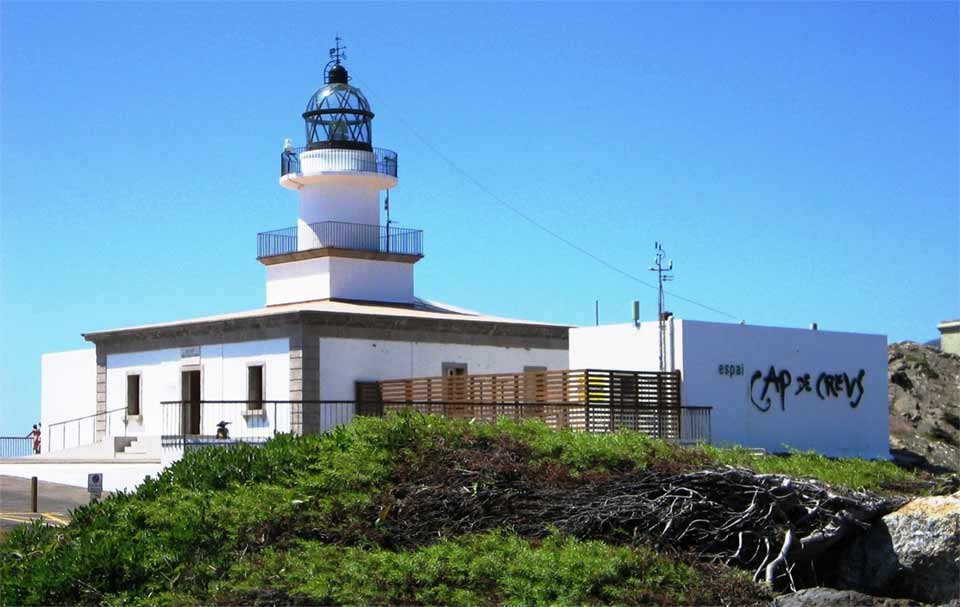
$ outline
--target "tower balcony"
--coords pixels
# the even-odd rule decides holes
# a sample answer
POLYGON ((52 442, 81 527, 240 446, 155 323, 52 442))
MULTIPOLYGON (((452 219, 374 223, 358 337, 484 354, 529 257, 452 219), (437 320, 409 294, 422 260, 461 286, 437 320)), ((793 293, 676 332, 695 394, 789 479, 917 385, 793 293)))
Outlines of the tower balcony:
POLYGON ((398 158, 396 152, 381 148, 353 149, 346 146, 342 147, 326 147, 318 149, 298 148, 287 148, 281 154, 280 184, 294 190, 314 181, 310 178, 322 178, 326 176, 349 175, 366 175, 384 183, 382 187, 392 187, 397 181, 398 158))
POLYGON ((257 234, 257 259, 265 265, 322 257, 345 257, 414 263, 423 257, 423 230, 333 221, 308 224, 302 222, 297 226, 257 234))

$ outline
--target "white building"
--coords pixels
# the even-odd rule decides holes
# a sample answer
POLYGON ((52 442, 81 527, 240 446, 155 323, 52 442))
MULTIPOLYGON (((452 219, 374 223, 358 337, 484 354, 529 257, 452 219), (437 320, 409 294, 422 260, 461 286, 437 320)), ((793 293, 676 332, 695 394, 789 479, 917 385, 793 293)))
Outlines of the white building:
MULTIPOLYGON (((670 319, 665 322, 665 369, 682 373, 682 405, 689 407, 710 407, 711 436, 713 444, 740 445, 778 453, 790 449, 815 450, 826 455, 846 457, 889 458, 888 436, 887 343, 884 335, 875 335, 670 319)), ((629 370, 659 369, 659 322, 570 329, 570 368, 611 368, 629 370)))
POLYGON ((392 151, 372 147, 371 124, 374 115, 361 91, 350 85, 347 71, 337 59, 328 66, 325 85, 310 97, 305 113, 306 146, 296 150, 288 139, 281 156, 280 186, 298 194, 297 226, 257 235, 257 257, 266 268, 266 299, 264 308, 227 315, 84 333, 95 348, 43 355, 41 408, 44 454, 21 462, 0 464, 0 474, 39 475, 45 480, 84 484, 88 470, 103 471, 106 490, 131 486, 181 453, 161 448, 161 436, 178 434, 216 436, 216 423, 226 419, 231 436, 267 437, 277 432, 310 432, 348 421, 355 414, 352 402, 337 406, 309 407, 279 401, 356 400, 357 382, 428 375, 507 372, 525 368, 562 369, 567 368, 567 326, 493 317, 419 299, 414 292, 414 265, 423 258, 423 236, 420 230, 399 229, 381 222, 381 194, 397 184, 398 158, 392 151), (163 401, 187 401, 187 407, 163 401))

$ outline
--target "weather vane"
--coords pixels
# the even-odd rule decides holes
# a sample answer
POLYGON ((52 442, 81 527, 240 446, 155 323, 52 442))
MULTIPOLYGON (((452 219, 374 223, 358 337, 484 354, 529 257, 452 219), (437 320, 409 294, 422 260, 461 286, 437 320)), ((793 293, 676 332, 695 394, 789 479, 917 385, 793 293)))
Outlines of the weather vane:
POLYGON ((329 55, 336 65, 340 65, 342 59, 346 59, 345 51, 347 47, 345 46, 341 46, 341 38, 338 33, 335 37, 335 47, 329 49, 329 55))

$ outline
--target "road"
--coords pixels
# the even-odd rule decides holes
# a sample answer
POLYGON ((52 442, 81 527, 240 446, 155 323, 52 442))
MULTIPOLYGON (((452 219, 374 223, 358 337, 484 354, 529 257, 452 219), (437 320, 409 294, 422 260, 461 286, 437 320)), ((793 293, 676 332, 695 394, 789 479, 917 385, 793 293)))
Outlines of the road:
POLYGON ((85 489, 62 484, 38 481, 38 514, 31 513, 31 502, 30 479, 0 475, 0 538, 16 526, 37 518, 42 518, 47 524, 60 525, 70 522, 69 510, 89 502, 89 495, 85 489))

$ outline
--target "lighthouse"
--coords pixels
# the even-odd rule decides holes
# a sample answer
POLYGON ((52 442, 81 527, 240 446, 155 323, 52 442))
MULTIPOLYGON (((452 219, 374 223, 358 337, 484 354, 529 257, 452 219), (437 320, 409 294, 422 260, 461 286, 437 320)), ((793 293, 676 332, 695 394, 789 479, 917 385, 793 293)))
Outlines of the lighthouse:
POLYGON ((323 300, 365 301, 410 304, 414 302, 413 265, 422 258, 422 231, 381 224, 381 194, 398 185, 398 157, 394 151, 373 147, 372 126, 374 115, 364 94, 351 84, 338 40, 325 71, 323 86, 310 96, 302 116, 305 127, 305 145, 298 148, 287 138, 281 156, 280 186, 298 193, 297 226, 258 234, 258 260, 266 266, 266 306, 323 300))

